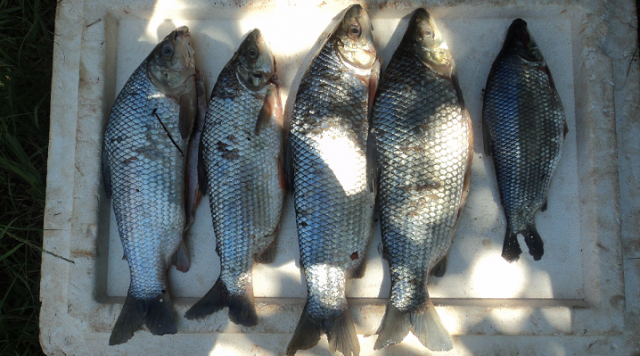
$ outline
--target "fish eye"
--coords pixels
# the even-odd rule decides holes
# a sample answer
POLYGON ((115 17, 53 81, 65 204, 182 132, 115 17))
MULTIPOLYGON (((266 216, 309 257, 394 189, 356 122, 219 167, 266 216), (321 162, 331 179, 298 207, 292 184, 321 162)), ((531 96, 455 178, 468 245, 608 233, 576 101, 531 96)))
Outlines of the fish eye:
POLYGON ((167 45, 162 48, 162 55, 165 56, 171 56, 174 52, 174 51, 172 47, 168 45, 167 45))
POLYGON ((361 29, 359 25, 357 24, 351 24, 348 32, 348 36, 353 39, 359 38, 361 34, 361 29))
POLYGON ((433 37, 433 32, 431 30, 427 29, 426 31, 425 29, 424 35, 427 37, 433 37))
POLYGON ((256 50, 252 48, 247 51, 247 56, 251 59, 256 59, 258 55, 256 50))

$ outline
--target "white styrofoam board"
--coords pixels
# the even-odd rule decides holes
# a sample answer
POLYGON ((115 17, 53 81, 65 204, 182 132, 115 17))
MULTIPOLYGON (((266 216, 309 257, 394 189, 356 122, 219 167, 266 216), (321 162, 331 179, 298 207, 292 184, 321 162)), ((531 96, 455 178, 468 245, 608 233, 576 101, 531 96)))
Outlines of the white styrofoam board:
MULTIPOLYGON (((465 335, 597 335, 621 333, 622 309, 610 301, 624 295, 620 263, 615 161, 604 147, 615 144, 611 106, 613 93, 605 83, 611 76, 607 58, 595 51, 601 31, 588 21, 604 10, 600 3, 587 1, 571 7, 558 0, 534 6, 508 6, 508 0, 489 8, 472 2, 448 1, 447 6, 430 8, 456 59, 461 86, 474 123, 475 149, 471 192, 450 256, 447 276, 430 280, 429 291, 443 307, 438 309, 448 329, 463 340, 465 335), (519 262, 510 265, 499 258, 505 223, 499 208, 491 165, 483 157, 480 133, 481 91, 511 19, 523 17, 547 59, 566 109, 570 130, 565 151, 550 190, 549 211, 538 214, 537 223, 546 245, 542 262, 535 262, 525 253, 519 262)), ((178 25, 189 25, 194 39, 198 66, 205 76, 208 91, 246 32, 255 27, 261 28, 277 56, 286 114, 290 113, 299 80, 314 51, 318 37, 333 27, 332 22, 347 2, 328 5, 318 2, 270 2, 242 7, 213 5, 203 2, 148 1, 139 3, 76 1, 59 6, 56 30, 60 40, 56 48, 47 206, 45 247, 76 261, 73 265, 46 257, 43 262, 43 345, 46 350, 77 349, 83 339, 102 353, 116 353, 142 347, 162 351, 170 341, 193 350, 232 350, 245 347, 240 340, 251 340, 262 353, 282 353, 297 322, 306 293, 298 267, 298 255, 291 199, 288 200, 275 263, 253 269, 260 324, 255 328, 243 328, 230 323, 224 311, 202 321, 183 320, 184 311, 211 287, 218 274, 208 203, 203 201, 198 211, 196 225, 188 239, 193 267, 186 275, 171 269, 169 279, 178 317, 179 334, 157 338, 141 330, 125 345, 108 349, 106 342, 128 287, 128 271, 108 203, 102 191, 99 157, 103 129, 110 107, 127 78, 163 36, 178 25), (55 328, 63 321, 67 331, 55 328)), ((371 243, 365 279, 349 283, 349 292, 359 333, 374 334, 381 319, 389 286, 386 264, 379 256, 379 231, 371 243)), ((406 3, 369 7, 380 57, 387 63, 407 24, 402 18, 416 6, 406 3)), ((393 352, 427 351, 411 336, 393 352)), ((361 338, 363 354, 373 354, 371 344, 375 338, 361 338)), ((321 354, 326 341, 309 352, 321 354)), ((465 350, 461 341, 453 351, 465 350)))

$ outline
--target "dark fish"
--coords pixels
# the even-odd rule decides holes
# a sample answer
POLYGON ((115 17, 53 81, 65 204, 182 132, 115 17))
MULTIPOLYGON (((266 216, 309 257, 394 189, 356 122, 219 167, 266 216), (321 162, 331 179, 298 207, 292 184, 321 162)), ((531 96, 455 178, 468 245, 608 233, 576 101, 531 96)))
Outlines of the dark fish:
POLYGON ((286 353, 293 356, 297 350, 312 348, 317 343, 323 333, 327 335, 331 352, 340 351, 345 356, 358 355, 360 347, 345 293, 346 277, 351 276, 358 277, 362 275, 366 248, 372 229, 374 201, 372 174, 367 164, 368 109, 376 87, 379 65, 372 36, 370 20, 365 10, 358 4, 349 8, 320 51, 312 61, 301 81, 294 106, 290 136, 289 156, 292 164, 294 200, 302 266, 306 279, 308 295, 307 302, 286 353))
POLYGON ((553 172, 560 158, 564 138, 568 130, 563 107, 549 70, 539 49, 528 31, 526 22, 517 18, 511 25, 501 51, 493 64, 484 93, 483 130, 485 153, 493 157, 501 200, 507 220, 507 226, 502 255, 509 262, 517 260, 522 252, 517 239, 517 234, 522 234, 534 260, 540 260, 544 252, 543 242, 535 227, 535 213, 539 210, 546 211, 548 190, 553 172))
POLYGON ((252 270, 254 259, 259 262, 270 263, 274 260, 276 247, 275 239, 279 228, 285 191, 283 164, 282 112, 276 74, 275 60, 260 31, 256 29, 249 34, 219 76, 209 103, 202 135, 200 168, 207 182, 202 184, 208 192, 216 241, 216 251, 219 255, 221 268, 220 277, 208 293, 187 312, 185 317, 189 319, 201 318, 228 306, 230 320, 237 324, 252 326, 257 324, 257 316, 253 299, 252 270))
POLYGON ((452 349, 451 338, 432 304, 426 287, 428 273, 438 265, 438 275, 443 275, 447 255, 468 190, 471 152, 471 126, 455 73, 455 65, 451 54, 428 12, 419 8, 413 15, 403 39, 384 72, 373 108, 371 136, 375 139, 379 171, 379 198, 381 230, 385 258, 389 263, 391 282, 390 299, 378 333, 375 349, 379 349, 401 342, 411 329, 423 345, 432 350, 443 351, 452 349))
POLYGON ((167 285, 166 273, 172 254, 174 263, 182 272, 189 269, 188 255, 182 241, 186 220, 184 197, 186 164, 185 153, 195 117, 197 102, 196 74, 188 27, 180 27, 164 38, 131 76, 118 96, 113 106, 105 133, 103 153, 103 173, 107 195, 113 199, 113 207, 124 252, 130 268, 131 283, 126 300, 111 335, 110 345, 125 343, 145 323, 153 335, 173 334, 177 332, 167 285))

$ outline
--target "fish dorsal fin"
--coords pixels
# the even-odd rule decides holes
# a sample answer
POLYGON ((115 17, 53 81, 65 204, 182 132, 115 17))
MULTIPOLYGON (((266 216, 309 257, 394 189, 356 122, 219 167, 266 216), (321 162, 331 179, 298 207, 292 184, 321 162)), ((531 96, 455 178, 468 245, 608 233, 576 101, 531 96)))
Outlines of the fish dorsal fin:
POLYGON ((191 102, 188 95, 184 94, 179 97, 180 112, 179 113, 179 128, 182 140, 189 138, 193 127, 195 116, 191 102))
POLYGON ((112 189, 110 173, 110 168, 107 156, 106 145, 103 144, 101 155, 102 168, 103 180, 104 188, 108 199, 110 199, 112 195, 112 189))

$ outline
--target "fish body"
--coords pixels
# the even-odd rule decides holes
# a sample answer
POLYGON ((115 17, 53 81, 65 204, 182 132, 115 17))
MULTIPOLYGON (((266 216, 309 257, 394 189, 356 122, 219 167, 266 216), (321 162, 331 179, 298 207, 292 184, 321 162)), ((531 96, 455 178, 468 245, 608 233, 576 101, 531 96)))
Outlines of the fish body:
MULTIPOLYGON (((107 195, 111 197, 119 233, 130 271, 131 282, 126 300, 110 338, 110 345, 125 343, 144 322, 153 335, 177 333, 167 286, 166 271, 174 254, 179 251, 186 222, 184 200, 185 154, 196 110, 197 98, 195 80, 195 68, 188 27, 181 27, 170 33, 135 71, 127 82, 114 103, 105 132, 103 154, 103 173, 107 195)), ((181 258, 188 258, 185 252, 181 258)))
POLYGON ((404 37, 389 63, 381 80, 373 109, 372 124, 372 135, 375 139, 379 171, 379 185, 378 194, 384 258, 389 262, 391 281, 390 298, 375 347, 379 349, 400 342, 411 329, 423 345, 432 350, 444 351, 452 348, 451 340, 431 301, 426 287, 428 274, 447 255, 468 189, 471 146, 471 123, 457 82, 452 56, 427 11, 419 8, 412 17, 404 37))
POLYGON ((286 351, 286 355, 294 355, 297 350, 310 348, 316 345, 322 334, 327 333, 331 352, 339 351, 348 356, 359 354, 359 344, 345 294, 346 277, 361 277, 366 248, 371 235, 375 194, 372 185, 372 175, 367 162, 368 112, 371 99, 375 89, 379 67, 372 36, 372 28, 366 11, 360 5, 353 5, 346 10, 342 19, 312 61, 301 81, 294 106, 289 139, 288 160, 291 164, 297 227, 302 265, 307 285, 307 301, 297 327, 286 351))
POLYGON ((209 103, 202 134, 200 159, 210 206, 221 270, 219 278, 209 292, 186 313, 188 319, 201 318, 225 307, 229 307, 229 318, 235 323, 247 326, 257 325, 257 316, 253 300, 252 277, 251 273, 254 260, 267 263, 273 260, 275 249, 275 242, 280 222, 284 197, 282 113, 274 58, 259 30, 255 29, 249 33, 233 57, 219 75, 209 103))
POLYGON ((502 255, 509 262, 517 260, 521 252, 516 235, 522 234, 534 260, 540 260, 544 252, 543 242, 535 227, 535 212, 546 209, 548 191, 552 175, 559 160, 567 128, 563 106, 554 84, 551 74, 538 47, 528 31, 526 22, 516 18, 510 27, 503 48, 493 64, 484 93, 483 119, 484 153, 493 157, 501 202, 507 219, 507 226, 502 255))

